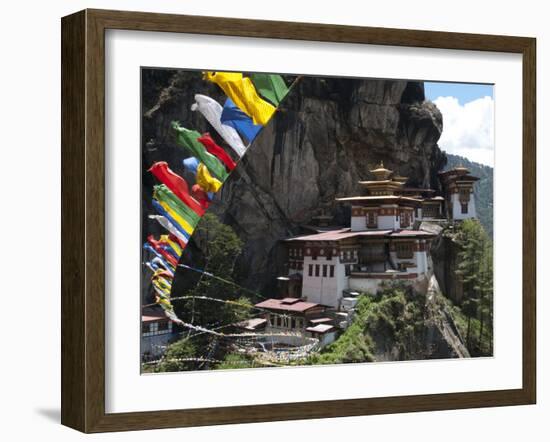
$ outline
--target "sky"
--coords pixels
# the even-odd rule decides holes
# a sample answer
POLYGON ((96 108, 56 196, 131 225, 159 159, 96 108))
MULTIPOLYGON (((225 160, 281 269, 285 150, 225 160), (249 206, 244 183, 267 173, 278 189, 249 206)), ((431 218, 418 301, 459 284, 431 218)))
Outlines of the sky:
POLYGON ((441 149, 449 153, 465 157, 472 161, 491 166, 494 166, 494 90, 493 85, 458 83, 432 82, 424 82, 426 99, 435 103, 443 115, 443 133, 438 143, 441 149))

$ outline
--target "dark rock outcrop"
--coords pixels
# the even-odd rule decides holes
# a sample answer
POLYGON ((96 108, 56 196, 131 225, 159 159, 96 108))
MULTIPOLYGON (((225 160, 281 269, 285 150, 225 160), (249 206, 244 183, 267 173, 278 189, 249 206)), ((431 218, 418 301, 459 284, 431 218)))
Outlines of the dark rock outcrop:
POLYGON ((443 294, 454 302, 459 304, 462 300, 463 296, 463 287, 461 279, 455 272, 458 266, 459 261, 458 256, 460 249, 453 239, 452 228, 452 224, 434 239, 430 250, 431 258, 433 262, 433 270, 443 294))

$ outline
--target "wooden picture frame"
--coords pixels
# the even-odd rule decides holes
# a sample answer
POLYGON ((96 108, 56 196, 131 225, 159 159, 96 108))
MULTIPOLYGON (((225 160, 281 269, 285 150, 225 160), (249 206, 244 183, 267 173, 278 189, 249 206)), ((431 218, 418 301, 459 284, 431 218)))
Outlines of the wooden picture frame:
POLYGON ((266 21, 100 10, 86 10, 62 18, 62 406, 61 419, 63 424, 84 432, 96 432, 316 418, 528 404, 535 404, 536 396, 536 138, 536 73, 535 68, 536 42, 533 38, 315 24, 266 21), (500 52, 521 54, 523 69, 523 354, 523 384, 519 389, 293 403, 109 414, 105 412, 105 198, 105 29, 152 31, 298 40, 500 52))

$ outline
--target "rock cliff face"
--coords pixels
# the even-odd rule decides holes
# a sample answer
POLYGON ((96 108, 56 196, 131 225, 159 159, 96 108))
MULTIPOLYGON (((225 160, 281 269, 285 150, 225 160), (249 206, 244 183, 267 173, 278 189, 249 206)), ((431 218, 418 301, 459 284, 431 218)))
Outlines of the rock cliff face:
MULTIPOLYGON (((261 132, 238 167, 226 182, 219 198, 211 208, 225 223, 231 225, 244 242, 245 248, 237 267, 243 283, 251 288, 272 291, 277 269, 277 241, 301 232, 299 226, 310 222, 313 215, 333 214, 335 224, 346 225, 349 221, 349 208, 335 202, 336 197, 358 195, 361 191, 357 181, 371 178, 368 171, 383 160, 385 166, 410 179, 409 184, 425 187, 439 188, 437 173, 445 164, 446 158, 437 145, 442 129, 442 116, 435 105, 425 101, 423 83, 393 80, 300 77, 296 82, 273 119, 261 132)), ((184 125, 203 131, 210 130, 204 119, 189 110, 195 93, 204 93, 222 102, 222 95, 216 87, 202 80, 199 72, 144 70, 143 75, 143 167, 148 168, 155 160, 166 159, 175 171, 186 176, 180 164, 181 150, 175 143, 169 128, 171 119, 180 120, 184 125)), ((151 188, 153 184, 151 177, 144 176, 144 189, 151 188)), ((144 208, 150 207, 150 197, 145 191, 144 208)), ((295 77, 287 77, 289 83, 295 77)))

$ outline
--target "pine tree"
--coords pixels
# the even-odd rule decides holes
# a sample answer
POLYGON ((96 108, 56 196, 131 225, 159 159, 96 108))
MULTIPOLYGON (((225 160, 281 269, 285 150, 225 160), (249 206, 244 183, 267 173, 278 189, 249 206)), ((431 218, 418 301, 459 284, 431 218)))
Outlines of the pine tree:
POLYGON ((466 338, 467 346, 470 351, 474 350, 471 340, 471 325, 472 319, 479 318, 479 333, 477 345, 479 352, 483 352, 483 333, 487 320, 492 325, 492 303, 493 281, 492 252, 492 243, 484 229, 477 220, 472 219, 461 222, 456 240, 461 249, 458 255, 459 263, 455 272, 461 279, 463 284, 464 298, 461 309, 468 319, 466 338))

